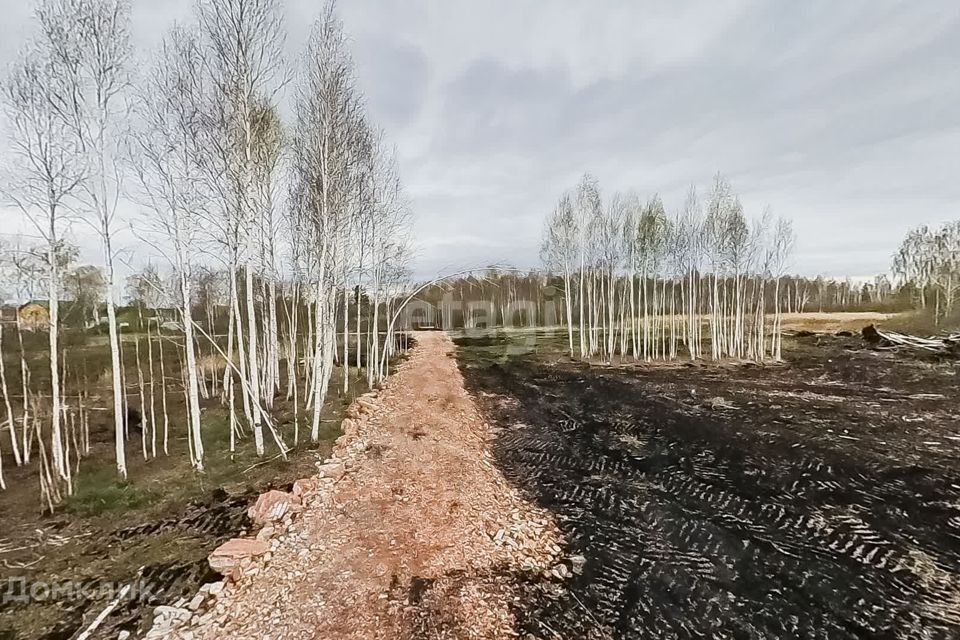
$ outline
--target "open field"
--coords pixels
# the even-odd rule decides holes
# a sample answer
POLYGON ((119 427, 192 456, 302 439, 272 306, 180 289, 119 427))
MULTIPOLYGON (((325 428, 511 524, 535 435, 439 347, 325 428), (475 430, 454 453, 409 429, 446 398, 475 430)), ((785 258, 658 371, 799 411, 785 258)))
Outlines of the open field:
POLYGON ((818 333, 834 333, 842 331, 858 332, 868 325, 873 324, 886 324, 893 323, 901 325, 909 322, 915 314, 911 313, 848 312, 809 312, 783 314, 782 323, 784 331, 810 331, 818 333))
POLYGON ((649 365, 602 367, 572 362, 562 354, 565 336, 552 333, 526 335, 516 333, 462 336, 456 353, 469 387, 499 430, 492 446, 499 469, 536 504, 553 512, 566 539, 571 579, 528 579, 515 610, 520 636, 546 638, 824 637, 956 638, 960 633, 960 400, 957 364, 866 350, 858 337, 811 336, 787 341, 785 365, 649 365))

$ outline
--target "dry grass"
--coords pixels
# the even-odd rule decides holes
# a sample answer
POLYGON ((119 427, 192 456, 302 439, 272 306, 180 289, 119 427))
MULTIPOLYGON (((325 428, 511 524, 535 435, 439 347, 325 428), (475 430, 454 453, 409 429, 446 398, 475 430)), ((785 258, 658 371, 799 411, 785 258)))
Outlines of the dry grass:
POLYGON ((223 356, 216 354, 204 355, 197 358, 197 366, 198 372, 205 375, 218 374, 222 373, 226 366, 226 360, 223 356))
MULTIPOLYGON (((783 314, 783 329, 787 331, 810 331, 820 333, 835 333, 839 331, 847 331, 858 332, 869 324, 879 324, 900 329, 914 327, 920 319, 916 311, 894 313, 872 312, 821 312, 787 313, 783 314)), ((659 314, 649 316, 651 322, 667 322, 676 321, 679 326, 686 322, 686 317, 681 315, 659 314)), ((517 333, 534 331, 526 328, 497 328, 490 331, 504 331, 517 333)), ((539 329, 543 331, 549 329, 565 336, 566 327, 557 326, 539 329)), ((768 313, 766 319, 768 325, 772 326, 774 314, 768 313)), ((709 324, 709 317, 703 314, 701 321, 705 327, 709 324)), ((471 330, 475 333, 467 335, 480 335, 483 330, 471 330)))
POLYGON ((783 314, 783 329, 789 331, 798 331, 802 330, 823 333, 835 333, 839 331, 847 331, 858 332, 870 324, 878 324, 893 321, 901 321, 911 314, 907 313, 851 312, 810 312, 806 313, 783 314))

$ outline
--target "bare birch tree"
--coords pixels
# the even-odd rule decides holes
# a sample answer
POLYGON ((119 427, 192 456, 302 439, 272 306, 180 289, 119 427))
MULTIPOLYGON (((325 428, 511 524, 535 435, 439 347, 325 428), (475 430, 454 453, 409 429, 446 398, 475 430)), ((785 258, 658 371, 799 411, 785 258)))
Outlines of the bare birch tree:
POLYGON ((570 356, 574 357, 573 320, 573 295, 572 278, 577 267, 579 227, 571 196, 564 193, 551 216, 547 219, 541 251, 541 258, 548 268, 560 270, 563 276, 564 290, 564 303, 570 356))
POLYGON ((121 374, 120 345, 114 296, 115 277, 114 230, 115 218, 122 185, 122 172, 118 157, 118 148, 126 117, 125 93, 129 83, 128 70, 131 52, 129 37, 129 6, 126 0, 44 0, 36 11, 44 38, 49 47, 51 59, 64 86, 59 106, 77 141, 74 147, 86 169, 77 194, 102 242, 106 283, 106 298, 112 370, 116 459, 118 473, 125 478, 127 473, 124 446, 124 390, 121 374))
POLYGON ((340 270, 336 266, 342 256, 340 242, 344 237, 344 206, 347 196, 349 166, 352 160, 349 143, 356 138, 351 131, 358 121, 360 105, 354 82, 354 69, 341 23, 334 12, 334 5, 330 2, 314 27, 302 61, 302 73, 297 92, 295 129, 293 143, 293 182, 291 199, 296 201, 290 211, 296 218, 290 226, 303 234, 298 244, 305 249, 303 273, 309 276, 315 310, 313 328, 312 360, 308 406, 312 406, 311 439, 318 440, 322 406, 325 399, 335 350, 335 283, 340 270))
POLYGON ((894 256, 893 271, 900 281, 901 286, 910 284, 916 291, 920 309, 928 309, 932 297, 932 312, 934 321, 938 324, 946 317, 951 315, 960 295, 960 220, 933 229, 923 226, 910 230, 894 256))
POLYGON ((282 80, 282 53, 284 38, 281 7, 276 0, 203 0, 198 6, 198 14, 208 52, 206 63, 213 81, 216 102, 223 117, 225 139, 221 147, 228 186, 229 210, 242 237, 247 331, 247 380, 244 386, 251 406, 256 449, 259 456, 264 454, 260 349, 254 281, 260 255, 257 227, 262 212, 263 200, 257 197, 257 121, 270 111, 263 104, 271 98, 282 80))
POLYGON ((201 147, 204 143, 203 119, 202 78, 200 74, 202 54, 196 34, 175 28, 165 38, 138 112, 143 127, 135 135, 131 154, 144 197, 161 229, 173 247, 172 262, 178 279, 185 348, 188 414, 192 464, 199 471, 203 471, 204 453, 201 426, 195 333, 192 308, 193 257, 200 221, 197 214, 204 208, 204 193, 200 166, 201 147))
POLYGON ((60 273, 58 255, 68 217, 67 200, 76 193, 85 175, 86 168, 64 101, 71 93, 47 39, 39 38, 29 45, 12 68, 3 86, 3 104, 9 127, 9 146, 10 160, 3 184, 3 193, 6 199, 14 204, 33 225, 46 244, 47 293, 49 308, 49 342, 51 389, 51 463, 56 477, 66 482, 70 470, 63 451, 60 366, 59 307, 60 273))

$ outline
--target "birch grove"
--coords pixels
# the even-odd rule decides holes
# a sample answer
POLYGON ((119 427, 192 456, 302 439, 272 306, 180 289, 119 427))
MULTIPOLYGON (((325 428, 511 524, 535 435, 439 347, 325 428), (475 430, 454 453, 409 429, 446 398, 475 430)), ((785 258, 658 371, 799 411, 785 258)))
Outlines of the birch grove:
MULTIPOLYGON (((43 502, 50 510, 75 490, 81 463, 96 450, 88 432, 110 424, 118 478, 131 474, 129 446, 142 458, 184 454, 197 472, 205 471, 211 438, 235 457, 246 441, 256 455, 286 457, 303 439, 301 419, 313 441, 320 440, 327 396, 360 391, 383 380, 399 344, 388 321, 391 302, 408 284, 411 218, 394 152, 366 112, 346 36, 332 2, 323 8, 300 58, 285 60, 283 8, 277 0, 198 1, 191 22, 174 26, 139 65, 127 39, 130 5, 123 0, 42 0, 36 7, 35 36, 1 84, 11 167, 0 180, 4 202, 17 208, 37 232, 15 256, 30 255, 32 260, 0 259, 3 282, 30 284, 16 289, 15 300, 39 300, 44 327, 22 326, 28 305, 14 310, 15 326, 0 317, 0 424, 15 465, 35 465, 43 502), (116 306, 117 266, 130 259, 116 251, 118 238, 139 243, 161 260, 128 278, 129 308, 116 306), (67 240, 84 224, 98 233, 102 248, 102 265, 81 265, 67 275, 67 240), (103 327, 110 354, 106 361, 64 351, 62 335, 84 341, 103 327), (33 332, 47 333, 45 352, 33 351, 33 332), (40 365, 49 369, 48 376, 31 375, 40 365), (338 369, 343 384, 331 384, 338 369)), ((10 470, 0 466, 0 484, 8 484, 10 470)))
POLYGON ((931 311, 937 324, 954 315, 960 301, 960 219, 933 229, 924 226, 911 230, 904 239, 894 257, 893 272, 900 282, 901 287, 909 287, 915 292, 916 302, 921 309, 931 311))
MULTIPOLYGON (((364 288, 374 298, 366 309, 369 331, 366 343, 368 381, 373 385, 385 377, 383 356, 394 342, 389 330, 381 334, 381 308, 389 303, 389 287, 405 277, 404 267, 409 251, 409 219, 391 150, 385 149, 367 123, 342 25, 334 14, 332 3, 314 26, 301 67, 296 100, 296 122, 292 133, 290 169, 292 175, 288 224, 293 233, 296 285, 307 297, 312 319, 308 348, 307 405, 311 410, 310 438, 318 439, 321 415, 336 353, 337 292, 347 297, 365 275, 364 288), (342 268, 347 263, 357 263, 357 268, 342 268)), ((348 330, 349 300, 342 300, 344 336, 348 330)), ((341 365, 349 367, 344 347, 341 365)), ((358 296, 356 313, 362 309, 358 296)), ((359 330, 355 336, 359 348, 359 330)))
POLYGON ((695 360, 704 358, 709 348, 709 358, 780 359, 781 287, 793 242, 793 231, 788 220, 774 220, 769 212, 750 222, 728 182, 718 174, 704 199, 691 188, 681 209, 669 215, 658 195, 644 202, 634 194, 614 194, 604 202, 597 179, 586 174, 574 191, 563 195, 545 224, 541 254, 546 267, 562 279, 564 312, 570 356, 609 359, 628 357, 645 360, 687 358, 695 360))

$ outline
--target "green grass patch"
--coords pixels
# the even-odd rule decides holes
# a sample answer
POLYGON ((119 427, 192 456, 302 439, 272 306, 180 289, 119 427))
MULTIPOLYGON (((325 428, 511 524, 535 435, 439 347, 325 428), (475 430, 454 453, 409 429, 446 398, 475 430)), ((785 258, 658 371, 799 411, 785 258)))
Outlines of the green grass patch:
POLYGON ((111 470, 109 479, 104 478, 104 473, 88 473, 80 478, 78 487, 73 495, 66 498, 62 508, 68 512, 84 516, 96 516, 108 513, 123 512, 145 508, 159 501, 162 497, 153 491, 126 480, 117 478, 115 470, 111 470))

